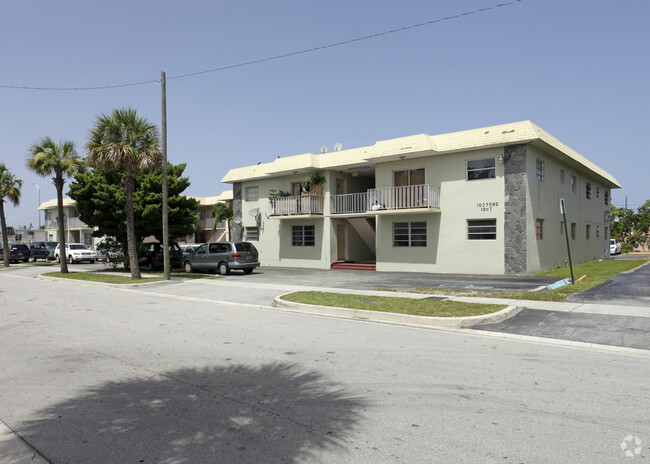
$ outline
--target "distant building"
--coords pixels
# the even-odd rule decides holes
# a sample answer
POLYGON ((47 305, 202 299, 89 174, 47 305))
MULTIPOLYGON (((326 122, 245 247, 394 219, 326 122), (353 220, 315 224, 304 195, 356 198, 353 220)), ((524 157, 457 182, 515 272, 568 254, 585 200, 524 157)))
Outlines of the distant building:
MULTIPOLYGON (((94 249, 95 245, 100 239, 92 236, 94 229, 81 221, 77 210, 75 201, 69 198, 63 198, 64 215, 63 219, 66 233, 65 240, 69 243, 82 243, 94 249)), ((44 211, 45 221, 45 230, 47 234, 46 240, 51 241, 58 241, 58 226, 59 222, 58 213, 57 200, 53 199, 42 203, 38 209, 44 211)))
POLYGON ((189 237, 185 238, 185 243, 204 243, 210 241, 219 241, 227 239, 227 235, 226 224, 222 221, 214 231, 212 227, 214 221, 211 214, 216 204, 220 203, 231 204, 233 199, 233 194, 232 190, 222 192, 219 196, 203 197, 191 196, 200 203, 196 211, 199 215, 199 225, 200 231, 196 233, 193 237, 189 237))
POLYGON ((609 253, 611 189, 621 188, 615 178, 531 122, 524 121, 434 136, 423 134, 377 142, 371 146, 319 154, 310 153, 278 158, 272 162, 230 170, 221 182, 233 184, 234 238, 255 241, 263 265, 314 268, 340 267, 351 261, 381 271, 501 274, 525 274, 564 266, 567 260, 565 229, 569 233, 573 263, 606 257, 609 253), (319 188, 308 188, 304 181, 311 173, 323 176, 326 182, 319 188), (567 225, 560 214, 560 198, 565 200, 567 225))

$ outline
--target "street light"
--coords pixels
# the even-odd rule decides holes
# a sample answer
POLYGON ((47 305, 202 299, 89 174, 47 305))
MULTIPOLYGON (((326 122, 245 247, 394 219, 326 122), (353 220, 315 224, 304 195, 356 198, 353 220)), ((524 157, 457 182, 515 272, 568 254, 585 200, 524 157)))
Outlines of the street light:
MULTIPOLYGON (((41 200, 40 195, 40 189, 37 183, 36 182, 32 182, 32 183, 36 188, 38 192, 38 205, 40 209, 41 200)), ((41 227, 41 221, 40 210, 37 209, 38 213, 39 226, 39 230, 41 227)))

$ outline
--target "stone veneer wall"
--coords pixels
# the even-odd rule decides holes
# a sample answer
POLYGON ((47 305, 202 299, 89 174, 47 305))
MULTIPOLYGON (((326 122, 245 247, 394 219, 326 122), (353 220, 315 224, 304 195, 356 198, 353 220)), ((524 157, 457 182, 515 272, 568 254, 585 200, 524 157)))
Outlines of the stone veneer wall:
POLYGON ((242 241, 243 234, 243 230, 241 221, 242 217, 242 194, 243 190, 241 182, 234 182, 233 185, 233 220, 230 224, 231 240, 234 241, 242 241), (240 218, 240 222, 238 224, 235 220, 236 218, 240 218))
POLYGON ((527 172, 527 150, 525 144, 504 147, 504 181, 505 185, 504 222, 504 265, 506 274, 525 274, 527 270, 527 202, 528 179, 527 172))

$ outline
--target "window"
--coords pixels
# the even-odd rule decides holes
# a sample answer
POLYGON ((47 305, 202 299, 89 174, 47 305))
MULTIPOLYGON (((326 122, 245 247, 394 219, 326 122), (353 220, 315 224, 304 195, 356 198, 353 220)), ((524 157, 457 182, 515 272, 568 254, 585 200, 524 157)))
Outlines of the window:
POLYGON ((564 174, 564 170, 561 170, 560 173, 560 183, 563 184, 564 184, 564 179, 565 175, 564 174))
POLYGON ((293 182, 291 185, 291 195, 294 196, 300 196, 303 190, 304 190, 302 182, 293 182))
POLYGON ((248 241, 259 241, 259 227, 246 227, 245 230, 245 240, 248 241))
POLYGON ((248 201, 257 201, 259 198, 259 189, 256 185, 255 187, 246 187, 245 190, 245 200, 248 201))
POLYGON ((304 226, 292 226, 292 246, 315 246, 315 225, 306 225, 304 226))
POLYGON ((495 158, 486 158, 488 159, 473 160, 469 160, 466 165, 467 179, 468 181, 495 178, 496 171, 495 168, 495 158))
POLYGON ((596 238, 599 238, 600 236, 600 234, 599 225, 596 225, 596 238))
POLYGON ((496 219, 484 219, 480 220, 467 220, 467 234, 468 240, 496 240, 496 219))
POLYGON ((609 191, 607 190, 605 190, 604 195, 604 201, 605 205, 609 205, 609 191))
POLYGON ((590 240, 590 230, 591 226, 588 224, 587 223, 585 231, 586 233, 586 240, 590 240))
POLYGON ((570 188, 572 193, 576 193, 576 187, 577 181, 576 176, 571 176, 570 188))
POLYGON ((396 187, 414 185, 423 185, 425 182, 425 168, 420 168, 418 169, 414 169, 394 172, 394 186, 396 187))
POLYGON ((600 189, 597 185, 596 190, 596 198, 599 198, 600 196, 600 189))
POLYGON ((543 238, 543 224, 544 220, 540 218, 536 219, 536 239, 538 240, 542 240, 543 238))
POLYGON ((587 199, 591 199, 591 185, 588 181, 586 184, 586 197, 587 199))
POLYGON ((576 236, 576 223, 571 223, 571 231, 570 229, 571 235, 571 239, 574 240, 575 240, 576 236))
POLYGON ((538 182, 543 182, 544 180, 544 162, 541 160, 537 159, 536 162, 536 178, 538 182))
POLYGON ((423 247, 427 245, 427 235, 426 222, 406 222, 402 223, 393 223, 393 247, 423 247))
POLYGON ((565 234, 564 225, 564 221, 560 221, 560 234, 563 235, 565 234))

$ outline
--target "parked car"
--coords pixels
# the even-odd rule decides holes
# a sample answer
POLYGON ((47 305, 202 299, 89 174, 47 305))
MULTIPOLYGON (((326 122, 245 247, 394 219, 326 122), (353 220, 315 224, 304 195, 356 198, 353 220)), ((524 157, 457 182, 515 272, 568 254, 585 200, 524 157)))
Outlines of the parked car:
POLYGON ((621 252, 621 243, 614 239, 610 239, 610 255, 620 254, 621 252))
MULTIPOLYGON (((20 261, 25 262, 29 261, 31 256, 31 252, 28 246, 24 244, 9 244, 9 262, 19 263, 20 261)), ((4 260, 4 249, 3 246, 0 250, 0 259, 4 260)))
MULTIPOLYGON (((34 249, 47 250, 48 253, 47 260, 54 260, 55 258, 54 252, 59 242, 51 241, 36 241, 31 244, 31 249, 34 254, 34 249)), ((38 255, 42 255, 42 252, 39 252, 38 255)))
POLYGON ((254 245, 248 242, 209 242, 201 245, 186 256, 183 265, 184 271, 189 273, 195 270, 212 271, 216 271, 223 275, 229 274, 231 270, 241 270, 248 274, 252 273, 254 269, 260 266, 259 258, 259 254, 254 245))
MULTIPOLYGON (((149 243, 143 244, 145 248, 143 255, 139 259, 139 265, 146 270, 159 269, 164 269, 164 256, 162 243, 158 242, 149 243)), ((182 268, 183 264, 183 253, 178 244, 172 242, 169 247, 170 267, 172 269, 182 268)))
POLYGON ((61 256, 67 257, 67 261, 72 264, 84 261, 88 261, 89 263, 93 263, 97 260, 97 256, 94 250, 89 249, 86 245, 79 243, 65 243, 65 253, 60 253, 60 248, 58 243, 55 250, 55 259, 57 263, 61 261, 61 256))
POLYGON ((49 252, 50 251, 45 248, 34 247, 33 244, 30 248, 31 256, 29 260, 34 262, 39 260, 40 259, 46 261, 49 259, 49 252))

